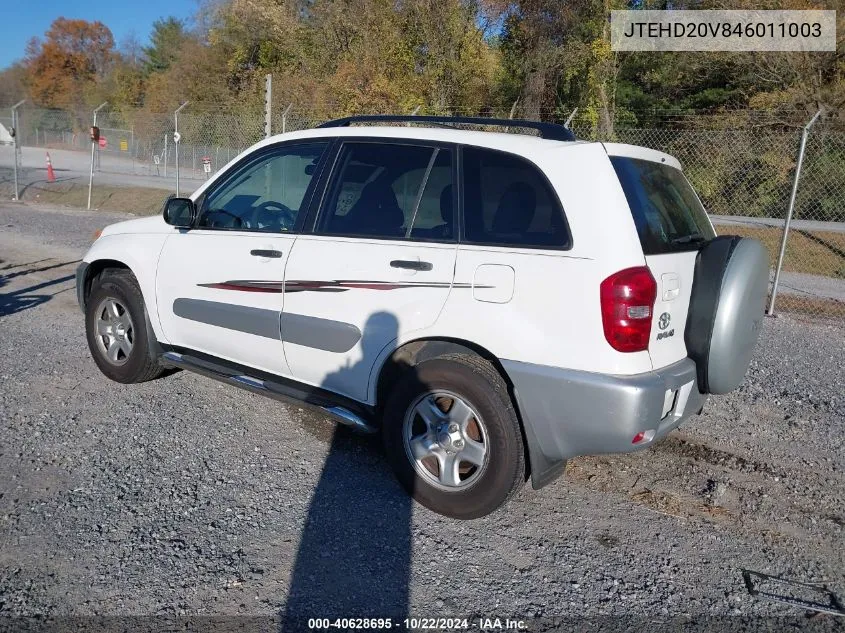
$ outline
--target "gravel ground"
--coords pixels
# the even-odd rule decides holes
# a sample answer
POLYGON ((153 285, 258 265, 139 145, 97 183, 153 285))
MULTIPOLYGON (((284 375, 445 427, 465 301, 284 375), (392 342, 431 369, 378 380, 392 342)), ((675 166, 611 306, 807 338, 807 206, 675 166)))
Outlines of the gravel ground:
POLYGON ((73 271, 96 229, 125 216, 0 204, 0 525, 0 628, 22 628, 24 620, 3 620, 2 616, 274 616, 288 623, 287 629, 305 628, 307 617, 353 616, 525 618, 536 629, 561 625, 550 618, 591 618, 590 623, 656 626, 660 619, 683 617, 725 628, 756 628, 763 622, 842 631, 843 620, 825 616, 806 621, 804 611, 749 596, 740 574, 743 568, 825 584, 845 596, 845 485, 843 447, 845 424, 845 330, 835 325, 768 318, 745 386, 726 397, 711 398, 703 414, 645 453, 571 460, 564 478, 537 493, 527 487, 502 510, 483 520, 456 523, 411 503, 394 480, 376 442, 338 430, 323 418, 182 371, 144 385, 124 386, 107 380, 90 360, 74 290, 73 271))

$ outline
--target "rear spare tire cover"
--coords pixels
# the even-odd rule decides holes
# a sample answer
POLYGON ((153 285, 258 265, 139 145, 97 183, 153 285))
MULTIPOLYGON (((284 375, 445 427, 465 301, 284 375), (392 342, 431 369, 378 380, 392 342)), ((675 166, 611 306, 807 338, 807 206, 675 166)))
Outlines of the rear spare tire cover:
POLYGON ((697 258, 685 337, 688 353, 697 365, 699 389, 702 393, 725 394, 738 387, 746 373, 758 338, 767 294, 769 275, 769 259, 766 249, 759 240, 734 236, 719 236, 703 247, 697 258))

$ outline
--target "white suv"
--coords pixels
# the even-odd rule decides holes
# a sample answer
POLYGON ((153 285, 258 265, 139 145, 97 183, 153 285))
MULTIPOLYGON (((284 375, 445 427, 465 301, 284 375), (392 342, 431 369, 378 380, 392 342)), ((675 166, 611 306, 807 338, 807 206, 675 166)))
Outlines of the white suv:
POLYGON ((706 213, 675 158, 646 148, 576 140, 565 127, 534 122, 421 117, 356 117, 266 139, 245 151, 188 198, 169 198, 161 216, 109 225, 88 251, 76 275, 91 354, 106 377, 126 383, 148 380, 175 365, 269 396, 311 404, 341 423, 369 432, 380 430, 397 475, 414 498, 435 511, 457 518, 481 517, 499 507, 530 477, 536 489, 560 475, 567 459, 578 455, 630 451, 649 446, 702 408, 707 394, 736 389, 747 370, 762 318, 770 263, 759 241, 716 236, 706 213), (516 127, 540 133, 495 133, 455 129, 465 123, 516 127), (417 123, 397 128, 371 124, 389 121, 417 123))

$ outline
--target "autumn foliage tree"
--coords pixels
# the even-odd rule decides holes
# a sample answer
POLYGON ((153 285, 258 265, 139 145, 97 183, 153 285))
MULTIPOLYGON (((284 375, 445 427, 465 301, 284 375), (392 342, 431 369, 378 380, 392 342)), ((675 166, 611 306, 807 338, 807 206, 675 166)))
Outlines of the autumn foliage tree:
POLYGON ((24 64, 27 84, 32 98, 36 103, 49 107, 74 109, 88 105, 97 98, 98 83, 103 80, 110 69, 114 54, 114 41, 111 31, 101 22, 58 18, 52 24, 43 41, 34 38, 28 45, 24 64))

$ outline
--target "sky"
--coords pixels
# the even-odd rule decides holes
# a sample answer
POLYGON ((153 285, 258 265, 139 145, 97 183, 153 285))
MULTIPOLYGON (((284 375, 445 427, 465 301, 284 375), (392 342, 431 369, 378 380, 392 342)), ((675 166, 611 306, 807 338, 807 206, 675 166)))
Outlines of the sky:
POLYGON ((34 36, 42 37, 53 21, 59 17, 101 21, 111 30, 118 48, 127 35, 133 32, 142 45, 146 45, 152 24, 156 19, 172 15, 178 18, 187 19, 194 15, 198 6, 197 0, 28 0, 10 4, 8 8, 13 11, 4 11, 3 37, 0 37, 0 69, 7 67, 15 61, 23 58, 27 42, 34 36))

